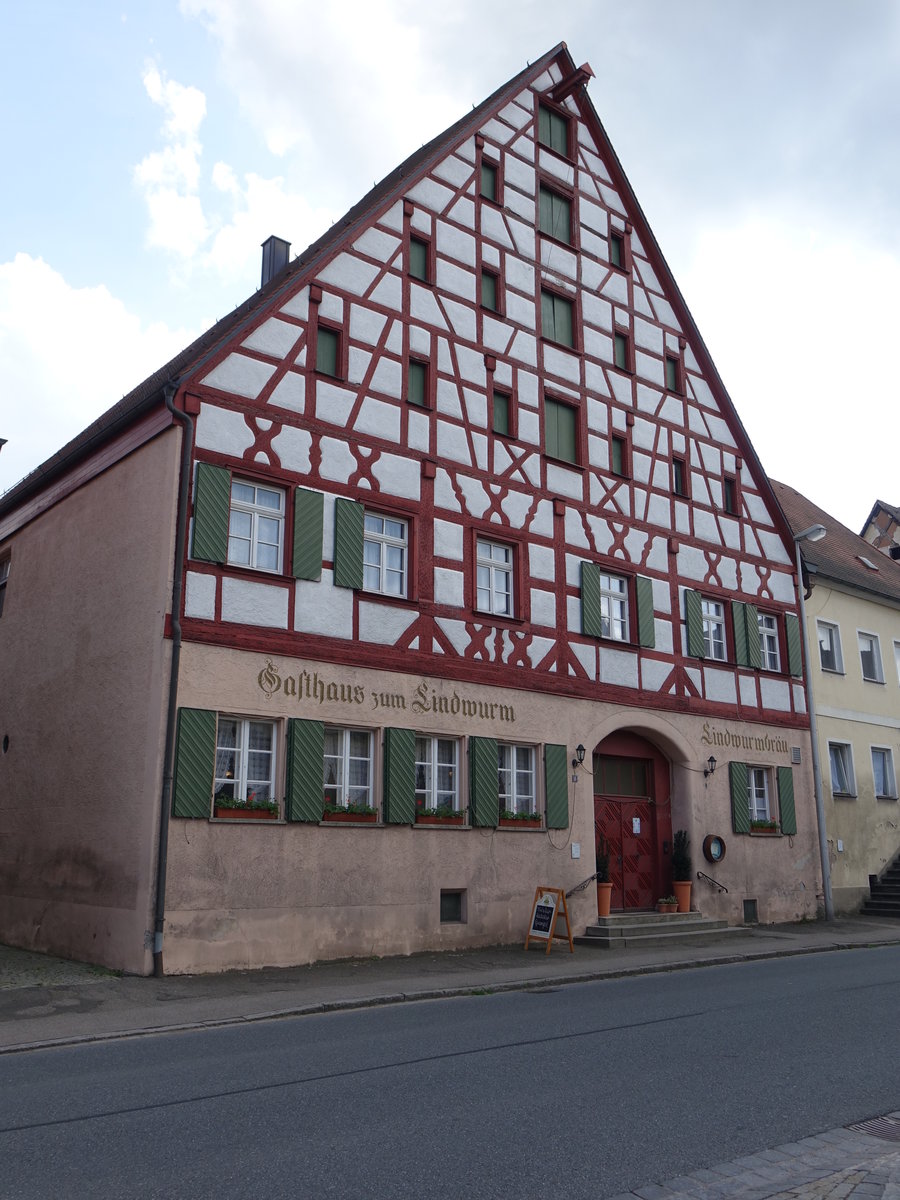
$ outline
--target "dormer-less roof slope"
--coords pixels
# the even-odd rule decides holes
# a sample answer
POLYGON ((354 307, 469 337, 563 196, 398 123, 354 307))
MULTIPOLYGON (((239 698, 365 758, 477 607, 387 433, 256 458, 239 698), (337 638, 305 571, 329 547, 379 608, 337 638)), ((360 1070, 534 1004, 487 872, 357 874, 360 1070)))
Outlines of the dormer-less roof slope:
POLYGON ((566 81, 574 83, 573 97, 595 140, 630 220, 657 275, 739 450, 749 467, 783 537, 790 542, 790 530, 756 454, 584 86, 590 69, 577 68, 564 42, 559 44, 501 87, 477 107, 408 158, 270 282, 147 379, 58 452, 0 498, 0 515, 8 512, 161 402, 166 383, 183 383, 202 368, 228 339, 239 337, 243 327, 261 319, 266 309, 276 310, 282 296, 311 280, 342 247, 352 241, 358 229, 411 189, 450 150, 478 130, 518 92, 536 80, 555 63, 566 81))
POLYGON ((900 605, 900 563, 875 551, 869 543, 789 486, 772 480, 772 486, 786 516, 796 533, 816 524, 824 525, 828 536, 817 542, 804 541, 801 548, 803 557, 819 578, 847 585, 857 590, 872 594, 895 605, 900 605), (873 564, 876 569, 867 566, 865 560, 873 564))

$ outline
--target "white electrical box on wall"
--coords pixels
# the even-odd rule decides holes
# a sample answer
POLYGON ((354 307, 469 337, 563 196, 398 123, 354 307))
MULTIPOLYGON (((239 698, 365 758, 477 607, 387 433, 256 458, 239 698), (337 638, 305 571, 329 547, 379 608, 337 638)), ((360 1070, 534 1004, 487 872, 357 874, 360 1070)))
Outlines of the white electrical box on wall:
POLYGON ((571 855, 572 859, 580 859, 580 843, 571 843, 571 855))

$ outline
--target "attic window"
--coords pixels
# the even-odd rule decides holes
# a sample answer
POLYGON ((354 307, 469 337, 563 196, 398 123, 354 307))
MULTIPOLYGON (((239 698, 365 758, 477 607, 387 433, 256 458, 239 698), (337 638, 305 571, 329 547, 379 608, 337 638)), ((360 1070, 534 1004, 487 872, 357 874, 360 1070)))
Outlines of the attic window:
POLYGON ((859 555, 857 557, 862 564, 870 570, 877 572, 879 571, 879 567, 866 557, 867 556, 859 555))
POLYGON ((569 157, 569 120, 564 114, 540 102, 538 113, 538 142, 563 156, 569 157))

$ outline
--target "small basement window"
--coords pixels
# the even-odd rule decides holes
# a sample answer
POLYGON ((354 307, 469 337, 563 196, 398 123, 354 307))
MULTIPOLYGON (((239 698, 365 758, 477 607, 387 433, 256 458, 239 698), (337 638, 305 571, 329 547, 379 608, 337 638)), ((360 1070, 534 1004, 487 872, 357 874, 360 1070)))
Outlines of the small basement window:
POLYGON ((466 894, 464 890, 456 890, 442 889, 440 895, 440 923, 466 923, 466 894))

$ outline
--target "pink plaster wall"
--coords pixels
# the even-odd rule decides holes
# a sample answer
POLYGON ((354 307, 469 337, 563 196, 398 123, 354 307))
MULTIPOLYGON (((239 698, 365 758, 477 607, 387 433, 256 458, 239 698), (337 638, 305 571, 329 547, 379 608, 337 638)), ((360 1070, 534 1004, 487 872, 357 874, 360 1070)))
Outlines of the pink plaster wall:
POLYGON ((169 649, 162 636, 171 591, 179 432, 170 431, 155 438, 16 532, 0 549, 11 547, 11 571, 0 629, 0 737, 9 737, 8 752, 0 754, 0 938, 6 943, 144 973, 152 962, 145 946, 153 891, 169 649))

